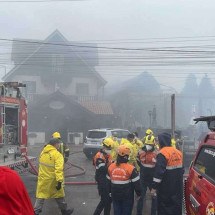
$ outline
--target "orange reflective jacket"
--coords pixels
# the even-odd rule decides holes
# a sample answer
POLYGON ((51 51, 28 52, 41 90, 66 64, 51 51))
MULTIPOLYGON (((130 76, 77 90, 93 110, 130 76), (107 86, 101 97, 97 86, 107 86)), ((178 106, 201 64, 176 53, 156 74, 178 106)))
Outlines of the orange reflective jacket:
POLYGON ((107 168, 112 162, 112 160, 110 155, 105 154, 100 151, 94 156, 93 161, 93 165, 94 165, 96 169, 98 169, 103 166, 106 166, 107 164, 107 168))
POLYGON ((182 168, 183 158, 183 156, 181 152, 175 148, 173 147, 163 147, 160 151, 161 154, 164 155, 167 161, 167 164, 166 169, 170 170, 173 169, 182 168))
POLYGON ((107 178, 109 190, 111 193, 113 201, 117 200, 121 200, 123 201, 127 199, 134 199, 134 190, 139 197, 141 193, 140 182, 140 178, 138 173, 136 169, 133 165, 126 163, 121 163, 118 165, 115 164, 117 163, 113 163, 109 166, 108 171, 107 178))
POLYGON ((141 150, 138 155, 140 163, 142 164, 142 166, 146 167, 151 168, 155 167, 156 159, 157 154, 156 151, 150 152, 146 152, 142 150, 141 150))
POLYGON ((117 167, 116 163, 114 163, 110 165, 108 171, 110 178, 112 184, 127 184, 131 182, 131 176, 134 169, 134 166, 130 164, 126 163, 123 163, 118 166, 117 167))

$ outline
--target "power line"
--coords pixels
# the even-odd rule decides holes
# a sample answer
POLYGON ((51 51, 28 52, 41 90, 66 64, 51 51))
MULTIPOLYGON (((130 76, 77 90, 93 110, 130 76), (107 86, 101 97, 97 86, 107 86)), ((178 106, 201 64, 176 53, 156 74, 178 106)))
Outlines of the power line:
POLYGON ((49 2, 65 2, 80 1, 88 1, 86 0, 25 0, 27 1, 23 0, 0 0, 0 3, 34 3, 49 2))
MULTIPOLYGON (((133 48, 115 47, 100 46, 84 45, 66 44, 59 43, 41 42, 36 41, 32 41, 13 39, 8 39, 0 38, 0 41, 7 41, 14 42, 12 41, 32 44, 49 45, 59 46, 68 47, 76 47, 83 48, 100 49, 114 50, 129 51, 144 51, 161 52, 176 52, 187 53, 185 52, 194 53, 204 53, 206 52, 211 53, 211 51, 192 50, 178 50, 176 49, 181 47, 175 47, 174 46, 175 50, 173 50, 173 47, 159 48, 133 48)), ((212 53, 214 53, 213 51, 212 53)))

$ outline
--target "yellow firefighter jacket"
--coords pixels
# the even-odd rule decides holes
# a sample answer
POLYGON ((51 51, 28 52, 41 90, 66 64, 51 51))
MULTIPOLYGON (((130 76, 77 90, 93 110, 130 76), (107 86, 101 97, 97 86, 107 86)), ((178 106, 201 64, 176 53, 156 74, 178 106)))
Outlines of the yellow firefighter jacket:
POLYGON ((64 180, 64 176, 63 172, 64 166, 64 159, 61 153, 53 146, 49 144, 43 148, 43 150, 40 155, 39 162, 39 169, 37 186, 36 195, 37 198, 49 199, 50 198, 60 198, 65 196, 64 190, 63 186, 59 191, 55 188, 58 182, 63 182, 64 180))

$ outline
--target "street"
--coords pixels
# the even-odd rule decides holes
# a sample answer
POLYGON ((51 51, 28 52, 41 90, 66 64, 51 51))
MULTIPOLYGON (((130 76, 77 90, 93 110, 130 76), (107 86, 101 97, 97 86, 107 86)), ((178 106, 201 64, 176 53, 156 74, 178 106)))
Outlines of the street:
MULTIPOLYGON (((66 200, 69 207, 73 207, 75 210, 73 214, 76 215, 92 215, 99 201, 99 198, 96 185, 65 185, 66 200)), ((72 145, 71 149, 71 153, 70 158, 69 162, 85 169, 86 173, 83 175, 75 177, 66 178, 66 182, 94 182, 94 174, 95 170, 92 164, 92 161, 88 160, 82 152, 82 145, 76 146, 72 145), (77 151, 79 153, 73 153, 77 151)), ((32 204, 34 204, 35 200, 36 183, 37 179, 33 174, 29 173, 22 174, 22 178, 27 188, 29 194, 31 198, 32 204)), ((61 214, 55 202, 55 200, 51 199, 46 201, 44 205, 43 211, 40 215, 47 215, 51 214, 56 215, 61 214)), ((38 157, 39 153, 42 148, 42 144, 41 146, 30 146, 29 155, 38 157)), ((67 169, 65 175, 76 174, 82 173, 82 170, 72 167, 70 169, 69 165, 66 165, 65 169, 67 169)), ((149 214, 150 197, 148 194, 146 198, 146 203, 144 209, 145 214, 149 214)), ((135 214, 135 208, 132 213, 135 214)))

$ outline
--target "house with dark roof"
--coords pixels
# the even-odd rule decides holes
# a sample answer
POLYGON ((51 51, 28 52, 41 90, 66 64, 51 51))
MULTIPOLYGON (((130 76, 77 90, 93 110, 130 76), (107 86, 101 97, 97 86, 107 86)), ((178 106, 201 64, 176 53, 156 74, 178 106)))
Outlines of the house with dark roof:
POLYGON ((77 132, 85 134, 88 129, 99 127, 110 127, 112 122, 113 112, 110 104, 103 100, 104 87, 106 82, 101 75, 97 72, 95 68, 98 64, 98 53, 96 44, 77 43, 69 41, 57 30, 56 30, 44 40, 14 39, 12 47, 12 51, 11 58, 14 64, 14 68, 3 77, 3 81, 18 81, 26 84, 26 89, 23 93, 27 99, 29 106, 29 131, 34 132, 43 132, 45 129, 45 135, 46 139, 50 138, 50 133, 56 130, 65 133, 64 138, 68 139, 68 133, 77 132), (86 124, 86 121, 91 122, 86 124), (85 120, 83 124, 83 119, 85 120))
POLYGON ((63 94, 74 97, 79 100, 89 99, 94 100, 102 98, 104 86, 106 82, 94 67, 98 65, 98 56, 96 44, 82 44, 68 41, 57 29, 43 41, 36 40, 14 39, 11 58, 15 65, 13 69, 3 77, 3 81, 19 81, 27 84, 27 97, 29 102, 35 102, 41 96, 50 94, 59 89, 63 94))
POLYGON ((41 99, 37 103, 33 103, 29 105, 29 119, 30 117, 29 129, 31 132, 44 133, 47 142, 51 135, 55 131, 59 131, 63 139, 64 140, 70 143, 74 143, 74 138, 77 133, 80 137, 82 142, 84 137, 89 129, 97 128, 110 127, 114 127, 116 123, 114 114, 111 107, 109 103, 104 101, 78 101, 69 97, 65 95, 59 91, 57 91, 41 99))

